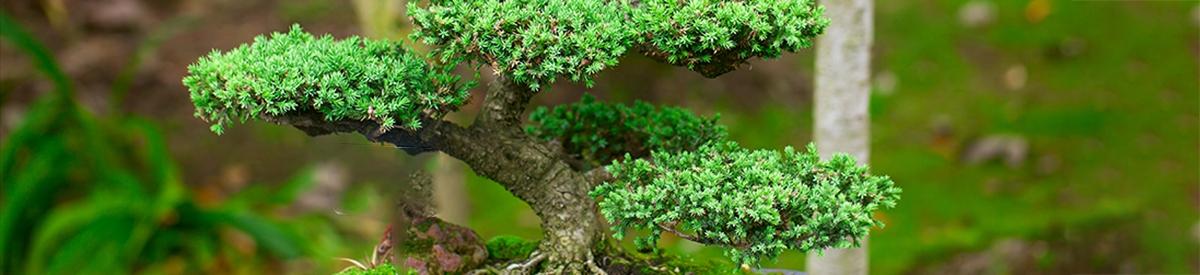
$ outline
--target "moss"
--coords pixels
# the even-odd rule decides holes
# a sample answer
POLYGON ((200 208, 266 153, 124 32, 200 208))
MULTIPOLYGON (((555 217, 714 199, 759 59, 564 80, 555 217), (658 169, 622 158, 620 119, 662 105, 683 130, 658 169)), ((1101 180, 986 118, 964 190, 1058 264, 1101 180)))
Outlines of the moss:
POLYGON ((504 261, 524 258, 530 255, 537 247, 538 243, 535 241, 526 240, 516 236, 502 235, 493 238, 486 243, 486 246, 491 260, 497 260, 504 261))
POLYGON ((337 273, 337 274, 342 275, 383 275, 406 274, 418 274, 412 270, 407 270, 401 271, 391 264, 383 264, 369 269, 365 269, 354 268, 337 273))
POLYGON ((617 240, 609 238, 605 241, 600 242, 593 248, 593 252, 597 257, 597 262, 604 263, 603 267, 611 274, 753 274, 746 270, 741 269, 730 262, 711 259, 706 260, 694 258, 688 255, 668 254, 661 250, 657 250, 649 252, 637 252, 628 249, 617 240))

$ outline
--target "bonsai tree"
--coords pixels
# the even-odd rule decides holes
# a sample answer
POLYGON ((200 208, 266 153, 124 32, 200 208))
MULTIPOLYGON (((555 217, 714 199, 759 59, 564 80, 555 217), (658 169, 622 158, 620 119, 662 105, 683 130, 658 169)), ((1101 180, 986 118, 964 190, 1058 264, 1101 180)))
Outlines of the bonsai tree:
POLYGON ((527 121, 523 121, 530 99, 561 79, 591 84, 593 75, 616 64, 624 54, 635 52, 715 78, 754 58, 772 58, 810 46, 829 23, 811 0, 644 0, 622 1, 582 0, 434 0, 426 5, 409 4, 408 12, 418 31, 412 37, 435 47, 428 56, 414 53, 397 42, 350 37, 340 40, 327 36, 313 36, 294 25, 289 32, 257 37, 253 42, 224 52, 214 51, 188 67, 189 75, 184 78, 198 117, 212 123, 212 130, 219 134, 228 124, 256 119, 294 126, 308 134, 357 133, 374 142, 390 143, 412 155, 438 150, 463 161, 477 173, 492 180, 528 204, 540 218, 544 236, 533 253, 513 266, 527 272, 603 273, 615 260, 628 258, 613 240, 635 233, 638 247, 652 248, 664 232, 699 243, 724 247, 732 262, 754 266, 789 249, 803 251, 855 246, 878 222, 871 212, 896 205, 900 191, 887 176, 874 176, 847 155, 821 161, 814 149, 750 150, 730 140, 715 116, 706 118, 676 107, 660 107, 640 102, 631 105, 604 103, 586 95, 579 103, 533 110, 527 121), (473 83, 451 72, 460 64, 491 67, 495 74, 473 124, 459 125, 441 119, 471 100, 468 90, 473 83))

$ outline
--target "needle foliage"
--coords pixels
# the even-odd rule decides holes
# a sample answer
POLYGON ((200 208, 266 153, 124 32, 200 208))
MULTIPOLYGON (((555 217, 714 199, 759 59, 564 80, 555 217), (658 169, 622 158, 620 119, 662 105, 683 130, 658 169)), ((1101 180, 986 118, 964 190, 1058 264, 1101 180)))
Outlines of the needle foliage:
POLYGON ((734 69, 746 60, 753 57, 774 58, 785 52, 793 52, 811 46, 815 37, 823 32, 829 21, 822 17, 823 9, 810 0, 753 0, 743 1, 697 0, 686 1, 670 0, 642 0, 637 7, 631 10, 631 22, 640 30, 644 53, 672 64, 685 66, 708 77, 714 77, 734 69))
POLYGON ((755 57, 775 58, 783 53, 811 46, 813 38, 823 32, 829 21, 821 16, 823 10, 811 0, 688 0, 605 1, 595 0, 436 0, 426 6, 410 3, 408 11, 418 29, 413 36, 437 47, 436 51, 442 60, 469 60, 491 65, 497 72, 535 89, 560 77, 590 85, 592 75, 617 64, 620 57, 629 49, 640 49, 644 54, 669 63, 687 67, 709 77, 720 75, 755 57))
POLYGON ((821 161, 814 146, 810 144, 806 151, 797 151, 789 147, 782 151, 743 149, 734 141, 708 143, 695 151, 670 152, 656 151, 650 159, 629 159, 607 166, 614 179, 596 188, 591 194, 602 199, 599 203, 600 211, 612 224, 616 237, 621 238, 627 229, 646 229, 651 233, 635 241, 640 246, 653 247, 662 232, 666 231, 697 242, 729 248, 725 254, 737 263, 756 265, 760 259, 772 259, 785 250, 811 251, 831 247, 843 248, 856 246, 860 240, 866 237, 871 227, 883 224, 872 217, 872 212, 880 208, 894 207, 901 191, 888 177, 870 175, 865 166, 860 166, 848 155, 838 155, 827 161, 821 161))
POLYGON ((668 151, 673 152, 693 150, 710 141, 724 139, 727 135, 725 127, 716 123, 718 116, 704 117, 698 116, 685 109, 674 107, 657 107, 637 100, 632 106, 599 102, 588 93, 577 103, 556 106, 552 109, 545 107, 536 108, 529 117, 533 125, 527 127, 527 133, 544 140, 557 140, 563 145, 566 152, 593 167, 598 167, 611 162, 627 155, 634 158, 648 157, 652 151, 668 151))
POLYGON ((428 44, 440 46, 434 51, 444 60, 471 60, 490 65, 497 73, 509 76, 515 81, 536 90, 543 84, 554 82, 559 76, 578 82, 591 83, 590 76, 608 67, 616 65, 619 58, 625 53, 637 33, 625 20, 628 8, 625 4, 615 1, 581 0, 514 0, 442 1, 436 0, 428 7, 421 7, 414 2, 409 5, 409 13, 418 29, 413 35, 428 44))
POLYGON ((411 129, 419 128, 420 117, 439 117, 465 103, 469 95, 466 88, 471 85, 458 85, 459 77, 449 72, 452 66, 431 64, 394 42, 353 37, 338 41, 327 35, 316 37, 303 31, 297 24, 288 32, 256 37, 254 41, 223 53, 215 50, 188 67, 189 75, 182 79, 196 108, 196 116, 214 123, 211 130, 221 134, 224 124, 266 116, 277 116, 292 112, 318 112, 328 120, 374 120, 386 129, 398 125, 411 129))

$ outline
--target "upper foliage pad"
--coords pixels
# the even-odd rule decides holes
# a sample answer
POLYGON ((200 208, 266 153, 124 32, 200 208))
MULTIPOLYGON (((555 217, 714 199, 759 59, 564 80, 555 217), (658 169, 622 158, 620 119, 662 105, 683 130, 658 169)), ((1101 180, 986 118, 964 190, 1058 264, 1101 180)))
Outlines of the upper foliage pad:
POLYGON ((778 57, 782 52, 799 50, 812 44, 812 38, 822 33, 829 20, 821 17, 822 9, 808 0, 561 0, 435 0, 427 7, 410 4, 409 13, 418 28, 414 36, 429 44, 440 46, 437 50, 443 60, 472 60, 491 65, 499 73, 509 75, 518 82, 535 89, 561 76, 591 85, 591 76, 605 68, 614 66, 627 49, 636 48, 651 57, 676 65, 686 66, 708 77, 713 77, 729 71, 753 57, 778 57))
POLYGON ((729 247, 726 254, 736 262, 754 265, 762 258, 774 258, 787 248, 805 251, 834 247, 843 248, 856 246, 859 240, 866 237, 871 226, 883 224, 872 217, 872 212, 881 207, 892 208, 899 197, 900 191, 888 177, 869 175, 865 166, 858 166, 850 156, 838 155, 828 161, 821 161, 813 145, 803 152, 788 147, 782 152, 767 150, 750 150, 739 147, 735 142, 712 142, 693 152, 655 152, 651 160, 629 159, 607 167, 615 179, 600 186, 591 193, 601 198, 598 208, 611 223, 619 239, 626 229, 648 229, 651 234, 637 240, 638 245, 653 247, 662 231, 667 231, 698 242, 729 247))
POLYGON ((450 73, 451 66, 431 65, 397 43, 353 37, 338 41, 329 36, 315 37, 294 24, 289 32, 256 37, 254 42, 222 53, 216 50, 188 67, 189 75, 182 79, 196 108, 196 116, 214 123, 212 130, 221 134, 223 125, 235 120, 243 121, 261 116, 278 116, 293 112, 319 112, 327 120, 373 120, 386 130, 396 125, 412 129, 419 128, 421 116, 438 117, 466 103, 468 85, 457 85, 459 77, 450 73))
POLYGON ((530 121, 536 123, 526 128, 529 134, 544 140, 559 140, 568 153, 594 167, 602 166, 627 155, 636 158, 648 157, 652 151, 664 151, 675 152, 695 149, 710 141, 724 139, 727 135, 725 128, 716 123, 718 117, 700 117, 682 108, 668 107, 657 108, 650 104, 639 101, 632 106, 597 102, 593 96, 586 93, 580 102, 567 105, 561 105, 551 109, 540 107, 531 114, 530 121))
POLYGON ((590 84, 590 76, 617 63, 619 57, 624 54, 636 32, 625 22, 627 5, 615 1, 581 0, 434 0, 427 9, 410 2, 408 12, 419 29, 413 35, 426 43, 441 46, 436 50, 443 60, 467 59, 491 65, 497 73, 509 75, 514 80, 536 90, 541 84, 552 83, 559 76, 590 84))
POLYGON ((810 0, 639 0, 640 4, 632 12, 632 18, 643 38, 641 49, 644 54, 673 64, 685 66, 708 77, 714 77, 734 69, 738 65, 753 57, 776 58, 784 52, 793 52, 812 45, 814 37, 822 33, 830 21, 822 17, 823 9, 810 0))

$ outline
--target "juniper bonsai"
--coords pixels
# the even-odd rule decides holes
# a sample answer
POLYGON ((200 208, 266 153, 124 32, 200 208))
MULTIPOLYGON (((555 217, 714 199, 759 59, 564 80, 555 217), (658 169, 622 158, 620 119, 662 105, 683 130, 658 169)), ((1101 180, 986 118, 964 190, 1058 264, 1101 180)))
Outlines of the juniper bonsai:
POLYGON ((539 272, 601 273, 607 268, 597 259, 620 257, 611 240, 644 230, 636 244, 652 249, 662 233, 723 248, 734 263, 754 266, 788 249, 804 251, 855 246, 878 221, 871 212, 896 205, 900 191, 887 176, 874 176, 848 156, 821 161, 812 145, 804 150, 749 150, 730 140, 716 117, 702 117, 677 107, 657 107, 643 102, 627 105, 600 102, 588 95, 579 103, 534 110, 524 126, 522 118, 531 99, 559 78, 590 84, 595 74, 614 65, 630 50, 670 64, 684 66, 707 77, 716 77, 754 58, 772 58, 810 46, 828 23, 812 0, 652 0, 616 1, 592 0, 434 0, 426 5, 409 4, 409 15, 417 27, 413 37, 435 47, 429 56, 417 54, 396 42, 352 37, 340 40, 327 36, 316 37, 295 26, 288 32, 257 37, 254 42, 225 52, 215 51, 188 67, 189 74, 183 80, 196 107, 196 116, 212 123, 218 135, 230 123, 258 119, 294 126, 308 134, 359 133, 371 141, 393 144, 411 154, 439 151, 464 161, 478 174, 491 179, 528 204, 541 219, 544 237, 522 266, 539 272), (468 102, 472 83, 450 72, 461 63, 491 66, 495 73, 474 123, 462 126, 442 119, 468 102))

